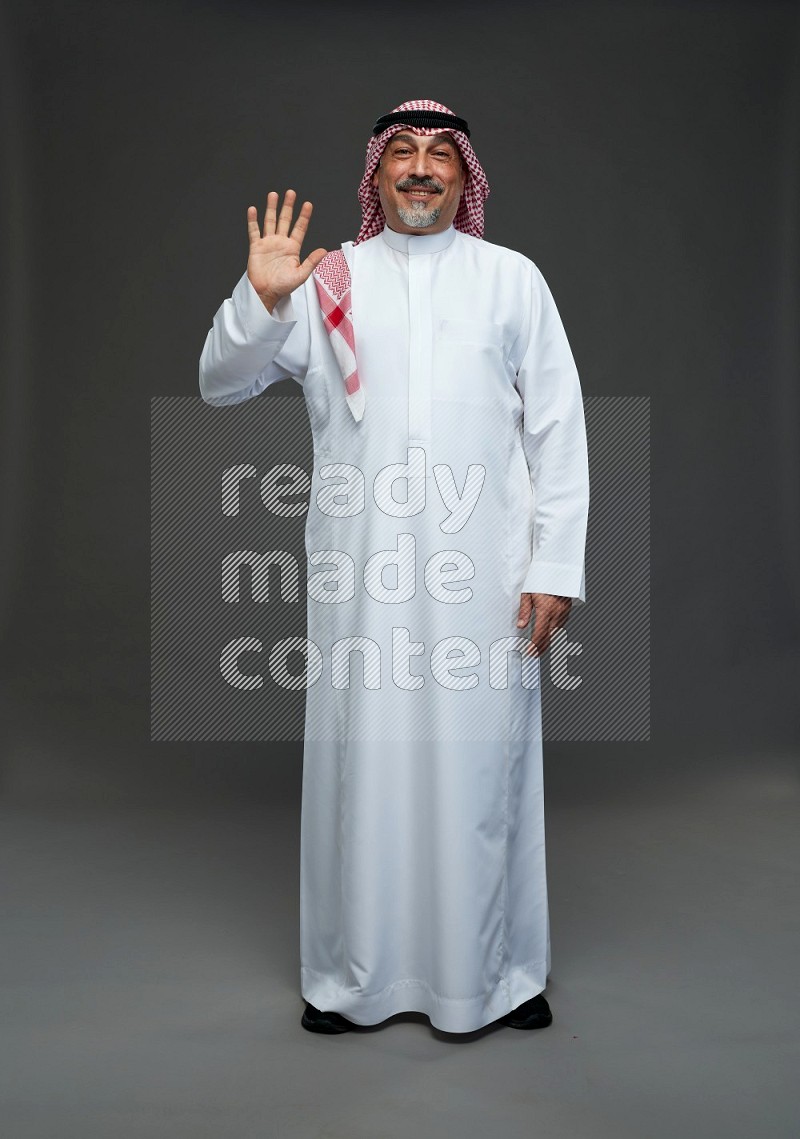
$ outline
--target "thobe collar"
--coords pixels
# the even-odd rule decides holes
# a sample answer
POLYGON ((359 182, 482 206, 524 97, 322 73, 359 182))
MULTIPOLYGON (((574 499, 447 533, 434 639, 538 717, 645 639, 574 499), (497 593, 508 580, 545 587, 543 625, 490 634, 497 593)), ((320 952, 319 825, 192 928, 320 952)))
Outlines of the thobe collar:
POLYGON ((410 255, 436 253, 446 248, 455 240, 456 230, 452 223, 447 229, 441 232, 430 234, 407 234, 396 232, 385 225, 380 236, 391 248, 410 255))

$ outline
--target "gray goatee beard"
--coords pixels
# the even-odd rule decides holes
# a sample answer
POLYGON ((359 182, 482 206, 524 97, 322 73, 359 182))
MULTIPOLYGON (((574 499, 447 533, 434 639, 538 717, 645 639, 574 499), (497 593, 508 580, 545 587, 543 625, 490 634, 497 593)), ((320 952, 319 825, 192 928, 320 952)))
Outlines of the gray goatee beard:
POLYGON ((435 206, 428 209, 425 203, 420 201, 409 208, 403 207, 398 207, 398 214, 403 223, 412 228, 426 228, 434 224, 438 219, 441 213, 441 206, 435 206))

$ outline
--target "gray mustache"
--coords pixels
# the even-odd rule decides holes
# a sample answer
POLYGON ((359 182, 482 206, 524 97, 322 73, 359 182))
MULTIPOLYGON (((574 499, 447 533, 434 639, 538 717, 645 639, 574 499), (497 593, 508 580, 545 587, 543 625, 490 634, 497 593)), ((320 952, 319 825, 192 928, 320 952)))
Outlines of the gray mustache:
POLYGON ((444 186, 439 182, 431 178, 408 178, 396 184, 396 188, 400 190, 408 190, 416 188, 433 190, 438 193, 443 192, 444 186))

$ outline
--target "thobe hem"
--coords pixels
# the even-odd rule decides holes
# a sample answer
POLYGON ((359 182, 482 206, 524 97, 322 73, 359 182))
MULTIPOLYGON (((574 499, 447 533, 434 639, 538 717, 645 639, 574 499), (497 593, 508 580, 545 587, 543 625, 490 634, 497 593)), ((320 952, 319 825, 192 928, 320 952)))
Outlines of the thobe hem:
POLYGON ((544 961, 532 961, 511 968, 507 976, 500 979, 494 988, 478 995, 465 998, 446 998, 433 991, 429 984, 421 979, 405 978, 395 981, 378 993, 370 994, 358 993, 334 983, 329 975, 318 973, 306 967, 301 967, 301 990, 303 999, 322 1011, 335 1011, 360 1026, 374 1026, 399 1013, 415 1012, 427 1015, 432 1025, 441 1031, 457 1033, 472 1032, 496 1021, 520 1005, 543 991, 546 985, 549 965, 544 961))

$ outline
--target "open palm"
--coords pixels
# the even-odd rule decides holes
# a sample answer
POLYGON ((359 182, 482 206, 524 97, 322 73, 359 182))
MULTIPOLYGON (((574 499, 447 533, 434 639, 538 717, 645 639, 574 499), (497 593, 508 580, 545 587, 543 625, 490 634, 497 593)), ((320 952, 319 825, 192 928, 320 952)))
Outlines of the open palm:
POLYGON ((247 222, 250 247, 246 275, 270 312, 280 298, 292 292, 306 280, 325 255, 327 250, 318 247, 301 262, 300 253, 313 208, 311 202, 305 201, 296 220, 292 226, 293 211, 296 195, 292 189, 286 191, 282 208, 278 214, 278 192, 268 192, 263 231, 259 229, 257 208, 253 205, 247 208, 247 222))

